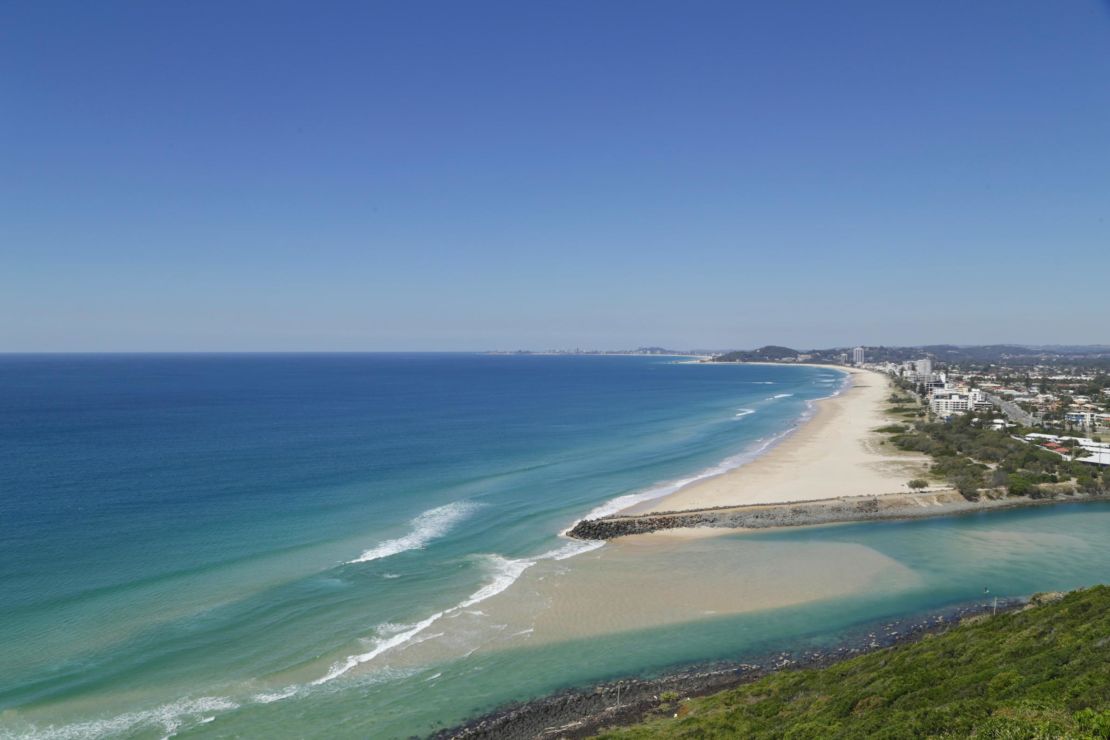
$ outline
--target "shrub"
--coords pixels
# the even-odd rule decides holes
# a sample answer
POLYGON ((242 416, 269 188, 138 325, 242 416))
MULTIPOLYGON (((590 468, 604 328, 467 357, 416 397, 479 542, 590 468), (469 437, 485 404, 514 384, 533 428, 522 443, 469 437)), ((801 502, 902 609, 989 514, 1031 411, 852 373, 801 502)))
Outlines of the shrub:
POLYGON ((901 424, 890 424, 876 429, 875 431, 882 433, 901 434, 909 431, 909 427, 901 424))
POLYGON ((978 500, 979 496, 978 490, 981 484, 981 481, 969 476, 959 478, 955 481, 955 485, 959 493, 967 499, 971 501, 978 500))
POLYGON ((723 693, 683 702, 681 717, 652 718, 647 724, 602 731, 601 738, 627 740, 654 738, 903 738, 918 737, 1019 739, 1076 738, 1110 738, 1110 692, 1107 688, 1107 667, 1110 663, 1110 588, 1102 586, 1070 594, 1027 610, 969 622, 932 638, 857 657, 826 668, 777 673, 723 693))
POLYGON ((911 479, 908 483, 909 488, 914 489, 923 489, 929 486, 928 481, 923 479, 911 479))
POLYGON ((1016 474, 1010 474, 1007 478, 1007 490, 1010 496, 1023 496, 1032 494, 1035 488, 1034 484, 1026 477, 1016 474))

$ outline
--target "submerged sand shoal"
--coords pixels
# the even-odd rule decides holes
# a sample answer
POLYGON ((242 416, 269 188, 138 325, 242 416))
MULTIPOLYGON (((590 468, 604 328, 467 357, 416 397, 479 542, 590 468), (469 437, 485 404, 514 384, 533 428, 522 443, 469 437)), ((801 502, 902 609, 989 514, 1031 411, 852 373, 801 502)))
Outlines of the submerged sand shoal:
POLYGON ((493 651, 582 639, 762 611, 882 591, 892 592, 918 587, 921 579, 909 567, 876 550, 853 542, 783 542, 745 537, 677 537, 668 532, 623 538, 593 552, 563 561, 542 561, 529 568, 511 588, 473 608, 452 613, 399 650, 383 654, 375 666, 419 666, 479 651, 493 651))
MULTIPOLYGON (((386 652, 372 664, 419 665, 473 652, 555 642, 779 608, 869 592, 880 583, 891 589, 912 587, 918 578, 907 567, 870 548, 850 543, 756 541, 728 529, 671 530, 621 537, 600 549, 565 561, 547 560, 532 564, 512 587, 472 608, 451 612, 399 650, 386 652)), ((621 514, 804 500, 904 491, 907 480, 922 475, 925 457, 901 452, 879 442, 885 437, 874 430, 893 421, 884 411, 892 389, 885 375, 853 369, 851 383, 839 395, 815 402, 815 413, 778 444, 753 461, 727 473, 691 485, 667 497, 625 510, 621 514)))

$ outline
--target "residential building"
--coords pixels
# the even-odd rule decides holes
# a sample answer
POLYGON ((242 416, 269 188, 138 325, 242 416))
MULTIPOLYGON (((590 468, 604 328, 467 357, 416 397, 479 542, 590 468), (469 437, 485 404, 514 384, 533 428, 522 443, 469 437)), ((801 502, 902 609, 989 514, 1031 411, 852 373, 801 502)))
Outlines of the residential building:
POLYGON ((1033 433, 1025 436, 1025 441, 1032 443, 1080 463, 1098 467, 1110 467, 1110 443, 1098 442, 1089 438, 1061 436, 1047 434, 1033 433), (1072 444, 1076 447, 1082 449, 1085 454, 1081 456, 1075 454, 1075 449, 1067 444, 1072 444))
POLYGON ((947 419, 955 415, 962 415, 980 408, 988 408, 992 406, 979 389, 954 388, 952 389, 936 389, 931 394, 929 403, 930 408, 937 417, 947 419))
POLYGON ((1090 411, 1070 411, 1065 413, 1064 417, 1067 422, 1080 427, 1093 430, 1097 429, 1101 426, 1110 426, 1110 414, 1090 411))

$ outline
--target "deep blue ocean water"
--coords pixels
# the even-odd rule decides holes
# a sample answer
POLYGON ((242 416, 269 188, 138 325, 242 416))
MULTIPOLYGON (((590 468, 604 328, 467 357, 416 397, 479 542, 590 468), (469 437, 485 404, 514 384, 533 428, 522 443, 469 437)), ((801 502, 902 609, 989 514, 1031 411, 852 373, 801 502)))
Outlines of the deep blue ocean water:
POLYGON ((513 583, 523 564, 573 555, 581 547, 558 534, 587 513, 612 509, 614 500, 660 495, 685 480, 739 463, 800 421, 812 400, 836 391, 843 375, 820 367, 682 365, 675 358, 369 354, 359 355, 0 356, 0 736, 83 737, 400 737, 423 733, 505 702, 610 677, 834 637, 852 625, 975 599, 986 583, 1000 596, 1107 581, 1110 507, 1093 505, 909 523, 807 529, 716 540, 742 557, 745 548, 859 544, 896 562, 912 577, 879 584, 863 595, 631 633, 469 655, 464 644, 439 664, 376 669, 368 661, 410 644, 513 583))

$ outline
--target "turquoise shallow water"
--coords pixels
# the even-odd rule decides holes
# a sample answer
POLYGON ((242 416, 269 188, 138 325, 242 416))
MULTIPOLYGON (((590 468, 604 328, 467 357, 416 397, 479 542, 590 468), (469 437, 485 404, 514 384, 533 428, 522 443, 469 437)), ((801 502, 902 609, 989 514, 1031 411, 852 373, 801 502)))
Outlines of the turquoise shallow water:
MULTIPOLYGON (((269 734, 311 735, 318 720, 297 721, 336 700, 360 717, 335 716, 331 722, 384 734, 417 732, 429 701, 406 696, 404 680, 346 670, 348 658, 404 642, 404 634, 436 614, 478 602, 510 585, 524 562, 573 554, 558 533, 578 518, 621 497, 660 495, 682 481, 743 460, 797 422, 811 400, 835 391, 842 375, 818 368, 696 366, 650 357, 514 357, 471 355, 371 355, 127 356, 0 356, 0 666, 0 731, 6 734, 163 736, 169 732, 229 732, 236 712, 261 711, 269 734), (368 713, 359 700, 370 685, 399 691, 368 713)), ((444 716, 459 716, 471 707, 437 690, 444 716)))
POLYGON ((810 400, 835 390, 840 374, 815 368, 680 365, 667 358, 360 355, 352 356, 72 357, 0 358, 0 594, 0 735, 52 737, 401 737, 425 733, 509 701, 612 677, 831 641, 854 626, 980 599, 985 586, 1001 597, 1108 581, 1110 505, 1092 504, 913 522, 866 524, 723 537, 697 544, 697 557, 759 562, 770 547, 799 564, 839 543, 889 559, 898 568, 848 596, 664 627, 468 654, 464 634, 453 651, 426 663, 404 659, 423 638, 446 631, 462 612, 479 621, 483 601, 511 586, 524 565, 574 554, 558 533, 577 518, 622 496, 656 495, 729 459, 734 465, 798 421, 810 400))
POLYGON ((847 630, 983 599, 984 588, 999 597, 1024 596, 1038 591, 1070 589, 1110 580, 1110 504, 1094 503, 943 519, 896 523, 874 523, 720 538, 712 546, 750 551, 784 543, 795 545, 804 558, 806 547, 834 543, 863 545, 893 559, 908 570, 908 577, 879 580, 863 593, 784 608, 541 646, 488 653, 404 672, 384 671, 365 675, 345 690, 293 697, 279 714, 253 704, 231 711, 195 735, 228 737, 255 732, 282 733, 289 718, 295 717, 297 733, 324 738, 334 729, 351 736, 401 736, 411 733, 427 733, 508 701, 528 698, 564 688, 632 674, 650 674, 691 663, 755 656, 777 650, 800 650, 834 645, 847 630))

